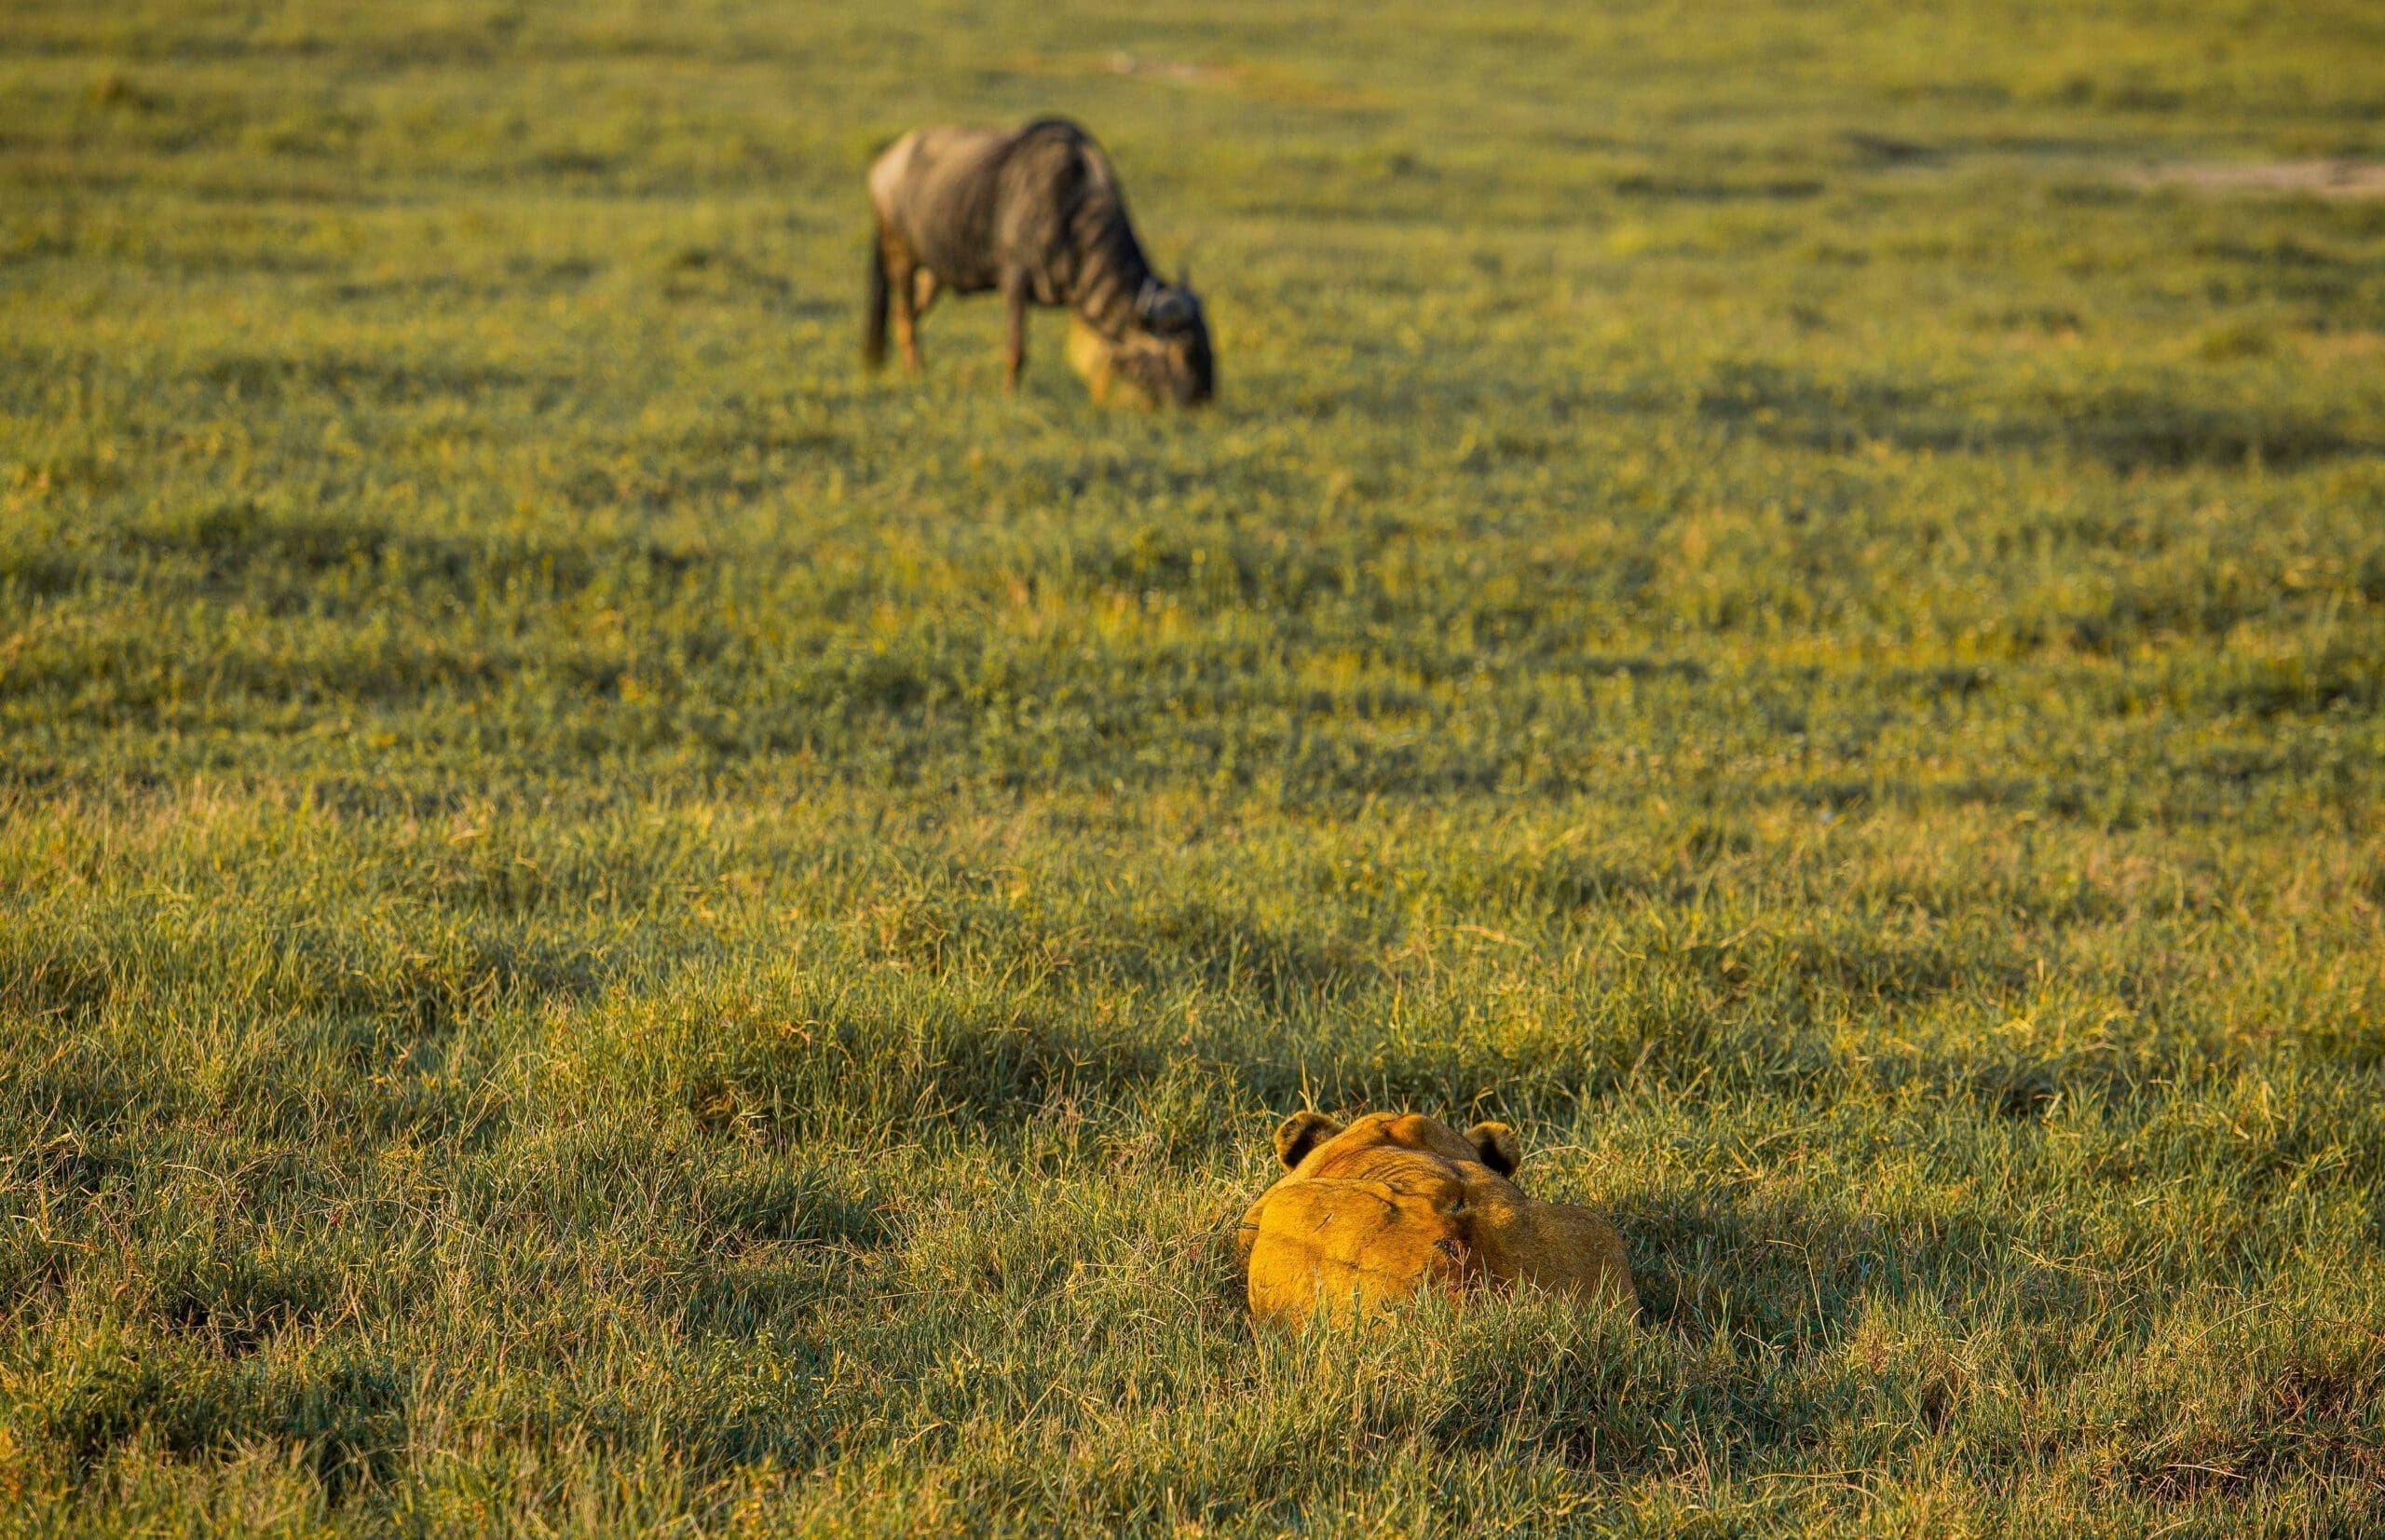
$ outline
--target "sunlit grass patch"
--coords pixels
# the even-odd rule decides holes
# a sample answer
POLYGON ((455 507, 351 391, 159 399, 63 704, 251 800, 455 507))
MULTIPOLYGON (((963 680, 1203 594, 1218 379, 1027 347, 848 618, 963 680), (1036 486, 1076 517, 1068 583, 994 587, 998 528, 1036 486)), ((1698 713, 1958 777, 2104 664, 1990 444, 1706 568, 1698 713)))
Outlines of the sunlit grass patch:
POLYGON ((1276 14, 462 6, 18 9, 0 63, 0 1508, 57 1529, 1441 1530, 2366 1533, 2378 1506, 2385 866, 2377 853, 2385 628, 2385 206, 2270 174, 2378 158, 2366 19, 2347 4, 2163 19, 1848 5, 1732 15, 1397 8, 1355 23, 1276 14), (940 301, 921 381, 860 372, 861 167, 906 127, 1078 115, 1109 146, 1162 266, 1192 261, 1220 340, 1220 399, 1199 416, 1095 410, 1043 314, 1017 396, 1000 390, 1000 305, 940 301), (1404 1312, 1360 1335, 1254 1333, 1232 1266, 1231 1227, 1276 1168, 1267 1131, 1298 1106, 1512 1121, 1526 1190, 1614 1216, 1643 1308, 1577 1315, 1528 1297, 1404 1312))

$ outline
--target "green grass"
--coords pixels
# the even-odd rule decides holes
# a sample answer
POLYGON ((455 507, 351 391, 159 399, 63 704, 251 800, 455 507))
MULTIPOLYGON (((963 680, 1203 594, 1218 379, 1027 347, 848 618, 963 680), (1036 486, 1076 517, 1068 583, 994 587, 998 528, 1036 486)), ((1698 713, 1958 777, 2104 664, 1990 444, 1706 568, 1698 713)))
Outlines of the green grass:
POLYGON ((2385 204, 2149 188, 2150 165, 2385 156, 2385 28, 2366 3, 1675 6, 1100 7, 10 2, 0 15, 0 1532, 1136 1529, 2360 1534, 2385 1516, 2385 204), (906 126, 1072 112, 1109 143, 1163 264, 1191 251, 1219 333, 1221 403, 1191 418, 1093 410, 1040 317, 1026 388, 1001 394, 998 306, 940 307, 923 384, 858 372, 865 159, 906 126), (1250 1332, 1224 1247, 1282 1113, 1306 1103, 1507 1117, 1525 1134, 1527 1186, 1613 1213, 1642 1287, 1636 1320, 1516 1301, 1304 1340, 1250 1332))

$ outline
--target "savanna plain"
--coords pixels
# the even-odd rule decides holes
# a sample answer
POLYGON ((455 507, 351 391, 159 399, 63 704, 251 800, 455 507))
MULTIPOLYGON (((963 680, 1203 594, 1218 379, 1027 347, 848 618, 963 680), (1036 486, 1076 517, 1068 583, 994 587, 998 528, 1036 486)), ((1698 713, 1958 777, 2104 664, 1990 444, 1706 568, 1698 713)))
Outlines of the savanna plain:
POLYGON ((0 4, 0 1532, 702 1531, 2378 1533, 2385 1510, 2385 201, 2358 195, 2385 147, 2385 17, 2365 0, 2174 4, 1039 5, 6 0, 0 4), (1218 336, 1220 400, 1202 414, 1093 408, 1041 315, 1021 393, 1002 393, 998 304, 939 304, 920 382, 858 368, 869 155, 909 126, 1070 113, 1106 142, 1160 266, 1192 265, 1218 336), (1528 1190, 1611 1213, 1641 1284, 1637 1315, 1516 1297, 1402 1312, 1362 1332, 1253 1332, 1228 1242, 1283 1114, 1307 1104, 1513 1122, 1528 1190))

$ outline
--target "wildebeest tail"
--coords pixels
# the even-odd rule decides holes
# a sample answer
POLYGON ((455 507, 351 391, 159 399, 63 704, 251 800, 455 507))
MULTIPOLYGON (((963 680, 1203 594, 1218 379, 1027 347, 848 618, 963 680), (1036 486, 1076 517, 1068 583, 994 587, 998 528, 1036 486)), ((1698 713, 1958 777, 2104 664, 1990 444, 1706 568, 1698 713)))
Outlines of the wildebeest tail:
POLYGON ((882 364, 885 357, 890 299, 882 244, 874 231, 870 243, 864 346, 864 358, 866 365, 875 369, 882 364))

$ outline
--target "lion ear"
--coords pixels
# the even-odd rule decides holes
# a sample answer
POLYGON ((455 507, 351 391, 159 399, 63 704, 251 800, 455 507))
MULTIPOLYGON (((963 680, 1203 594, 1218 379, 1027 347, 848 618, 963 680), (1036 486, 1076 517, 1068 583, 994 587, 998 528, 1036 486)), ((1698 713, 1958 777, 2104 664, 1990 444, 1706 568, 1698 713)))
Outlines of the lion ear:
POLYGON ((1487 1121, 1478 1124, 1468 1130, 1466 1138, 1475 1148, 1484 1165, 1503 1177, 1511 1176, 1520 1165, 1520 1146, 1515 1131, 1503 1122, 1487 1121))
POLYGON ((1288 1116, 1274 1132, 1274 1147, 1283 1165, 1288 1168, 1296 1166, 1318 1144, 1342 1131, 1342 1124, 1313 1110, 1304 1110, 1288 1116))

